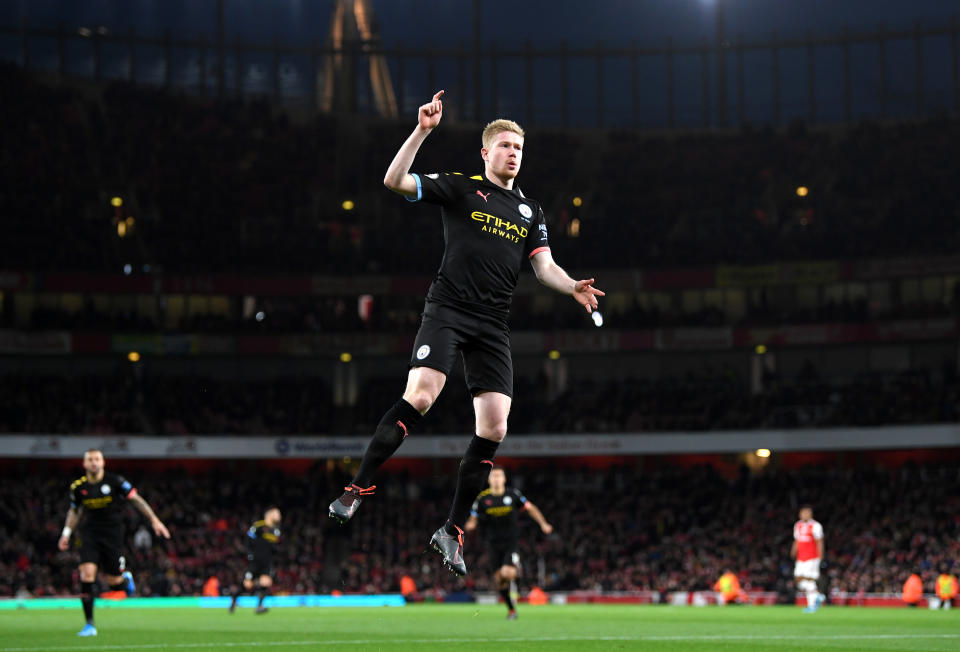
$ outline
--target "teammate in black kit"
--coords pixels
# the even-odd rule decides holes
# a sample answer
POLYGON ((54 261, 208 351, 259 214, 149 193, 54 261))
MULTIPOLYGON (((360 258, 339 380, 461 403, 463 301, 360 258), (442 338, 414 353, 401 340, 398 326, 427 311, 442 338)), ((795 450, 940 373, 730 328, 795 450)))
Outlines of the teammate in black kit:
MULTIPOLYGON (((270 507, 266 511, 262 520, 255 521, 246 533, 246 542, 250 564, 242 582, 243 589, 249 592, 254 589, 255 581, 257 586, 258 604, 255 613, 260 614, 266 613, 268 609, 263 604, 265 597, 270 593, 272 585, 272 560, 273 550, 281 535, 279 527, 282 516, 278 507, 270 507)), ((233 592, 229 612, 234 613, 241 590, 238 586, 233 592)))
POLYGON ((471 508, 471 514, 464 527, 465 532, 474 531, 479 523, 483 524, 490 547, 490 556, 496 585, 508 608, 508 619, 516 619, 515 605, 511 593, 511 585, 518 577, 520 562, 517 543, 518 527, 518 515, 521 511, 527 513, 540 527, 542 532, 548 535, 553 532, 553 527, 547 521, 540 510, 517 489, 506 487, 506 474, 502 467, 494 466, 488 476, 489 488, 480 493, 471 508))
POLYGON ((468 388, 472 396, 477 428, 459 466, 456 490, 447 521, 432 535, 431 543, 454 574, 465 575, 462 536, 471 503, 485 484, 497 448, 507 433, 507 419, 512 400, 512 365, 507 317, 523 259, 529 259, 541 284, 571 296, 590 313, 604 293, 592 287, 593 279, 575 281, 554 262, 549 249, 544 215, 539 203, 525 196, 514 184, 523 156, 524 132, 515 122, 499 119, 487 125, 482 134, 484 174, 469 177, 458 173, 412 174, 408 172, 421 145, 442 118, 442 90, 418 110, 418 125, 397 153, 384 178, 385 186, 415 202, 420 200, 440 205, 446 246, 441 266, 428 292, 403 397, 387 411, 379 423, 350 486, 329 507, 330 516, 344 523, 354 515, 363 498, 374 493, 373 475, 417 425, 441 392, 458 352, 462 356, 468 388))
POLYGON ((124 525, 122 515, 122 504, 129 501, 148 519, 157 535, 169 539, 169 531, 133 486, 122 476, 104 471, 105 463, 102 451, 92 449, 85 452, 83 462, 85 475, 70 485, 70 505, 58 547, 62 552, 68 549, 70 536, 79 523, 81 597, 86 623, 78 636, 97 636, 97 631, 94 625, 94 589, 98 568, 103 570, 110 590, 123 591, 132 594, 135 589, 132 574, 126 570, 122 549, 124 538, 124 525))

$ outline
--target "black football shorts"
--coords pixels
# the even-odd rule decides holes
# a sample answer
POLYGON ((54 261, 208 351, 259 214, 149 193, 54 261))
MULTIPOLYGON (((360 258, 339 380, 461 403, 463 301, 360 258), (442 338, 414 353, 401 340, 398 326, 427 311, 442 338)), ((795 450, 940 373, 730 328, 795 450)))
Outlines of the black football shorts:
POLYGON ((122 553, 123 533, 118 528, 117 532, 110 533, 93 531, 82 531, 80 539, 80 563, 93 563, 98 566, 98 570, 112 576, 120 576, 125 570, 125 559, 122 553))
POLYGON ((520 559, 517 550, 517 546, 515 542, 494 542, 490 544, 490 559, 491 569, 494 573, 503 566, 513 566, 520 570, 520 559))
POLYGON ((493 391, 512 397, 513 383, 512 361, 508 326, 494 318, 469 313, 450 306, 427 302, 422 317, 421 325, 417 334, 410 362, 410 367, 429 367, 450 375, 458 350, 462 357, 466 382, 472 396, 485 391, 493 391))

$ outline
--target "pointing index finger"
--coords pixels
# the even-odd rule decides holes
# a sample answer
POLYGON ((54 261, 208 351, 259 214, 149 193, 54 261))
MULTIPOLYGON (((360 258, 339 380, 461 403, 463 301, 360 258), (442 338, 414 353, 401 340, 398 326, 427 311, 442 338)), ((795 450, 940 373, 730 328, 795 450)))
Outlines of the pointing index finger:
POLYGON ((433 102, 435 102, 439 100, 445 92, 444 90, 439 90, 433 97, 433 102))

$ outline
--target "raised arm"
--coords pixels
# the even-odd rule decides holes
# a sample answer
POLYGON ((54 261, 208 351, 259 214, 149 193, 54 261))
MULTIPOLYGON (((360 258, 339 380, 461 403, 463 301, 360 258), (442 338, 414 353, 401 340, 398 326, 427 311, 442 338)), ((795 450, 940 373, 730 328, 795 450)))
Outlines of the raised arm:
POLYGON ((540 527, 543 533, 548 535, 553 532, 553 528, 551 524, 549 524, 539 509, 535 504, 528 500, 525 504, 525 510, 540 527))
POLYGON ((391 190, 407 197, 417 197, 417 185, 416 180, 409 172, 419 148, 431 131, 438 125, 442 115, 442 96, 445 92, 441 89, 433 97, 432 101, 421 106, 418 113, 418 125, 400 148, 389 166, 384 178, 384 185, 391 190))
POLYGON ((60 538, 58 542, 58 549, 62 551, 68 550, 70 535, 75 528, 78 522, 82 508, 71 506, 68 511, 65 521, 65 524, 60 538))
POLYGON ((591 286, 595 279, 573 280, 560 266, 555 263, 548 249, 535 254, 531 260, 535 273, 540 283, 557 291, 571 296, 590 313, 599 306, 596 296, 606 296, 603 292, 591 286))
POLYGON ((158 535, 168 539, 170 538, 170 533, 166 527, 156 515, 148 503, 138 494, 134 494, 127 499, 149 520, 154 531, 158 535))

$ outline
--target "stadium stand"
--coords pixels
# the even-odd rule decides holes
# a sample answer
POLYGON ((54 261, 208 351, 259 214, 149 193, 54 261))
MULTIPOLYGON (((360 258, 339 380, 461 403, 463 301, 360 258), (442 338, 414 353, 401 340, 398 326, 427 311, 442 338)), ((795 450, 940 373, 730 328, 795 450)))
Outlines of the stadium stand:
MULTIPOLYGON (((536 581, 538 561, 543 562, 547 590, 705 590, 728 565, 736 570, 747 591, 776 591, 784 601, 793 601, 792 568, 788 555, 797 500, 813 501, 826 532, 828 588, 832 591, 895 592, 914 568, 930 586, 943 564, 955 564, 960 552, 960 466, 951 463, 886 466, 859 465, 727 473, 708 465, 685 468, 634 460, 632 465, 597 469, 541 467, 510 471, 511 482, 532 497, 553 522, 557 535, 543 539, 531 522, 522 524, 521 550, 528 586, 536 581)), ((244 561, 242 534, 264 505, 282 501, 285 513, 284 536, 276 564, 278 592, 398 592, 400 577, 410 574, 422 594, 435 596, 458 590, 488 590, 489 577, 483 571, 470 575, 464 585, 436 569, 424 552, 426 541, 419 525, 442 518, 435 496, 450 480, 416 474, 392 473, 366 515, 345 529, 329 525, 324 506, 347 476, 318 465, 304 473, 288 474, 240 462, 212 470, 134 469, 127 473, 175 533, 169 544, 138 531, 140 518, 128 509, 128 548, 141 592, 153 595, 200 594, 209 575, 217 576, 225 592, 242 573, 244 561)), ((0 505, 0 527, 4 533, 0 556, 0 596, 24 590, 39 596, 75 592, 75 554, 56 551, 59 523, 53 518, 66 510, 66 474, 62 469, 42 471, 42 463, 21 463, 5 472, 10 497, 0 505)), ((475 539, 467 544, 468 565, 486 569, 484 547, 475 539)))

